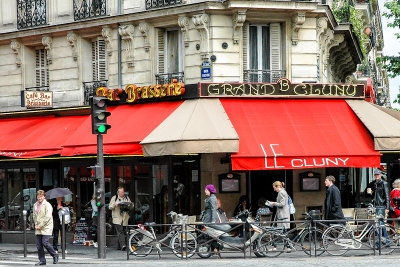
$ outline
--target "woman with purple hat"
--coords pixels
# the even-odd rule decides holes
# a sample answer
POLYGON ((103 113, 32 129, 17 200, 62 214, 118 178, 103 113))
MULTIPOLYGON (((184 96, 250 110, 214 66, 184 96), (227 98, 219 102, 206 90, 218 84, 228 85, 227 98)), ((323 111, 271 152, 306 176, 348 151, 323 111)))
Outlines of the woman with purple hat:
POLYGON ((216 223, 218 222, 217 209, 217 199, 215 195, 216 191, 215 187, 211 184, 210 184, 205 187, 205 193, 207 197, 205 200, 205 208, 203 218, 203 222, 206 223, 216 223))

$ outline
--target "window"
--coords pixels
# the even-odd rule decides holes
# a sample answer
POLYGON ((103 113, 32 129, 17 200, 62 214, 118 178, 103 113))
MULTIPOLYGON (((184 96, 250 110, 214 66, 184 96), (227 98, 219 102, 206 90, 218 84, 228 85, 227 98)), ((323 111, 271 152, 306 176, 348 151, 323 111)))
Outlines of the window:
POLYGON ((102 39, 98 39, 94 41, 92 41, 92 75, 93 81, 99 81, 106 80, 107 76, 107 67, 106 69, 107 64, 106 59, 107 59, 106 54, 106 45, 104 40, 102 39))
POLYGON ((164 29, 159 29, 158 36, 158 74, 156 75, 157 83, 161 84, 165 83, 169 83, 172 79, 176 79, 182 83, 184 78, 183 67, 183 55, 182 53, 183 49, 182 36, 180 30, 164 29))
POLYGON ((35 52, 36 65, 35 69, 36 73, 36 86, 39 87, 45 87, 49 86, 49 73, 47 57, 47 51, 44 49, 36 49, 35 52))
POLYGON ((282 66, 282 54, 281 25, 278 23, 272 23, 268 25, 247 25, 244 28, 243 52, 244 60, 244 78, 245 82, 275 82, 280 78, 285 76, 282 66))

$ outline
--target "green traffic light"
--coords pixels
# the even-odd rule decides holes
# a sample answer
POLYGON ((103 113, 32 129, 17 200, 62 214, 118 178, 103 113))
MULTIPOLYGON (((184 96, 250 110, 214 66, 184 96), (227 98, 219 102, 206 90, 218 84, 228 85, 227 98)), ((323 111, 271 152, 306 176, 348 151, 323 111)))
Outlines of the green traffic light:
POLYGON ((104 125, 100 125, 97 130, 98 130, 99 133, 104 133, 106 130, 106 126, 104 125))
POLYGON ((102 203, 98 202, 95 204, 99 207, 102 205, 100 204, 102 203))

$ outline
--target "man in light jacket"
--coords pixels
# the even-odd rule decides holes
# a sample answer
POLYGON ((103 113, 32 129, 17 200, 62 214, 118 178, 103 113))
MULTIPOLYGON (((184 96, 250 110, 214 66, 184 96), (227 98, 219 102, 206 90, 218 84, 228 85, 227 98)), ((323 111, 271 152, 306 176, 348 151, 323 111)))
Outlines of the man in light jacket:
POLYGON ((37 190, 37 201, 34 205, 33 212, 33 218, 35 226, 36 243, 38 254, 39 262, 34 265, 46 265, 46 259, 45 257, 44 246, 53 258, 53 264, 57 264, 59 257, 58 253, 54 249, 52 245, 50 245, 49 240, 52 234, 53 230, 53 226, 52 207, 50 203, 46 201, 45 196, 45 192, 42 190, 37 190))
POLYGON ((117 194, 110 199, 109 209, 112 210, 112 215, 113 223, 115 227, 118 237, 118 249, 124 250, 126 249, 125 242, 125 233, 123 230, 123 226, 128 226, 129 214, 129 209, 133 208, 133 204, 128 196, 125 196, 124 187, 118 187, 117 194))

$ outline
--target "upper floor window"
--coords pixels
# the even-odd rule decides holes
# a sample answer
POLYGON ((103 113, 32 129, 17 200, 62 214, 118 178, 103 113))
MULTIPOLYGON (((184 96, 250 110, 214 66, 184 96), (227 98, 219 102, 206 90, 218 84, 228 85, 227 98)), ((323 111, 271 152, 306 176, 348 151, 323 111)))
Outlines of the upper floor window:
POLYGON ((104 16, 107 14, 107 0, 73 0, 74 10, 74 21, 104 16))
POLYGON ((35 74, 36 84, 35 82, 36 87, 48 87, 49 85, 49 72, 47 56, 47 51, 44 49, 36 49, 35 52, 35 74))
POLYGON ((281 25, 278 23, 272 23, 268 25, 251 25, 244 27, 243 53, 244 57, 244 82, 275 82, 280 78, 285 77, 285 71, 283 70, 282 57, 282 40, 281 25))
POLYGON ((93 81, 97 81, 106 80, 107 78, 107 68, 106 45, 105 40, 99 38, 93 41, 92 42, 92 75, 93 81))
POLYGON ((20 29, 30 28, 38 26, 47 24, 46 11, 46 0, 17 0, 17 28, 20 29))
POLYGON ((159 84, 170 83, 172 79, 176 79, 179 81, 183 82, 184 78, 183 67, 183 44, 182 35, 179 30, 169 29, 159 29, 158 36, 158 74, 156 75, 157 83, 159 84))

